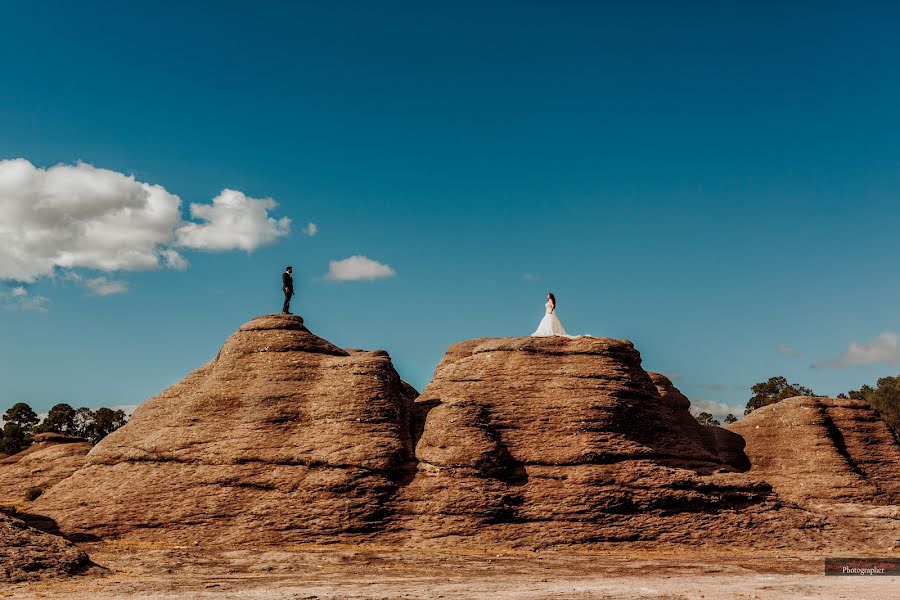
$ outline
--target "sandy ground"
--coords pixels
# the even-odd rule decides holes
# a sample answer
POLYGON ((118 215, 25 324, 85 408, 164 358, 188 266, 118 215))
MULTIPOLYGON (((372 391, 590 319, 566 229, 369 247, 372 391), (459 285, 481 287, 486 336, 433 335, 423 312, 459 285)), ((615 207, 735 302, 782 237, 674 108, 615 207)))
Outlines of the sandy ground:
POLYGON ((357 547, 235 548, 160 547, 151 545, 97 544, 84 546, 99 567, 71 579, 19 584, 0 590, 0 598, 77 598, 107 600, 126 598, 179 600, 217 598, 316 600, 349 599, 522 599, 556 598, 567 599, 604 598, 643 599, 805 599, 844 598, 848 600, 900 598, 900 577, 824 577, 821 556, 737 556, 730 554, 603 553, 583 554, 548 552, 517 553, 481 550, 444 552, 357 547))

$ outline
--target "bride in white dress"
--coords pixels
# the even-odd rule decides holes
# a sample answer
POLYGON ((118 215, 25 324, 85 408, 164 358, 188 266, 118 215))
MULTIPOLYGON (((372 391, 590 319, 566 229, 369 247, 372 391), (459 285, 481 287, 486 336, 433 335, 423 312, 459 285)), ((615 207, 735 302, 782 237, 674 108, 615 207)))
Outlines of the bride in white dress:
POLYGON ((535 332, 531 335, 535 337, 556 336, 568 337, 570 338, 575 337, 566 333, 556 313, 556 299, 552 292, 547 294, 546 313, 535 332))

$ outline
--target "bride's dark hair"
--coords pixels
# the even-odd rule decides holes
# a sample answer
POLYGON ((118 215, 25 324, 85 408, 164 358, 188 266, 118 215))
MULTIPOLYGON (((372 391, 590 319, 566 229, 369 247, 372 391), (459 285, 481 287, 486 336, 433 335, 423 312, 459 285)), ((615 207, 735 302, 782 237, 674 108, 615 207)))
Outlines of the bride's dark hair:
POLYGON ((552 292, 548 292, 548 296, 552 303, 553 303, 554 307, 556 306, 556 300, 555 296, 552 292))

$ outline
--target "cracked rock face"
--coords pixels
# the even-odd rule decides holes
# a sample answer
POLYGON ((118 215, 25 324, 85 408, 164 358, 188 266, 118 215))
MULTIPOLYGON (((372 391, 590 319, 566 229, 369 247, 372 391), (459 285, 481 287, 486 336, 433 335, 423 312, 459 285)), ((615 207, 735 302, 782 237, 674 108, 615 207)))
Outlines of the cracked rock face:
POLYGON ((89 565, 89 560, 86 554, 69 542, 60 537, 41 532, 28 526, 19 520, 0 513, 0 582, 18 582, 54 576, 70 575, 89 565))
POLYGON ((870 409, 821 399, 783 402, 784 416, 767 407, 727 429, 701 426, 688 412, 689 402, 665 376, 646 372, 631 342, 601 338, 508 338, 472 340, 450 347, 421 397, 398 377, 386 352, 341 349, 312 334, 296 316, 271 315, 251 320, 229 338, 216 358, 139 408, 127 425, 102 440, 87 456, 87 465, 40 496, 29 511, 51 519, 63 533, 178 543, 241 543, 274 544, 340 542, 447 547, 601 547, 626 542, 654 547, 708 545, 760 549, 846 550, 890 547, 890 536, 896 537, 896 450, 888 447, 870 409), (813 507, 814 488, 830 486, 824 495, 842 514, 813 507))
POLYGON ((860 544, 887 549, 900 547, 900 447, 881 418, 865 401, 816 397, 795 397, 757 410, 727 427, 746 440, 746 452, 752 464, 751 473, 768 481, 780 496, 828 519, 832 528, 841 530, 848 540, 860 540, 860 544))
POLYGON ((24 451, 5 458, 0 458, 0 504, 14 505, 24 501, 27 490, 34 488, 46 491, 81 468, 86 463, 86 456, 92 446, 88 441, 82 438, 52 433, 44 433, 33 436, 35 442, 24 451))
POLYGON ((377 532, 390 516, 384 504, 407 476, 412 454, 409 418, 416 391, 400 380, 386 352, 345 351, 312 334, 297 315, 270 315, 250 320, 228 339, 216 358, 140 407, 125 426, 105 438, 90 453, 85 467, 38 499, 34 510, 55 519, 63 532, 102 536, 129 535, 145 539, 192 540, 210 542, 334 540, 345 534, 377 532))
POLYGON ((697 423, 688 411, 689 401, 663 376, 644 372, 639 355, 630 342, 600 338, 527 338, 471 340, 451 347, 415 405, 425 420, 417 447, 418 473, 410 485, 400 491, 398 502, 414 517, 409 537, 423 541, 470 543, 473 538, 485 543, 530 547, 629 541, 691 543, 700 537, 709 542, 747 539, 747 527, 805 523, 803 514, 780 514, 768 484, 738 472, 748 465, 740 437, 723 429, 716 435, 697 423))

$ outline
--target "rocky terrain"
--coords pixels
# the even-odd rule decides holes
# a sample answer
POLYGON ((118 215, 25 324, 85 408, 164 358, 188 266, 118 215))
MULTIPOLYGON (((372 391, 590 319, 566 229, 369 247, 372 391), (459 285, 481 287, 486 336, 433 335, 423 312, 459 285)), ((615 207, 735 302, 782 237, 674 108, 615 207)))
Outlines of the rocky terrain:
POLYGON ((47 534, 28 526, 20 520, 0 513, 0 582, 15 582, 49 576, 69 575, 78 572, 90 564, 87 555, 71 543, 58 536, 47 534))
POLYGON ((896 551, 900 546, 900 448, 883 421, 864 401, 815 397, 795 397, 757 410, 729 426, 730 430, 742 436, 746 442, 745 450, 752 464, 751 472, 769 482, 781 497, 817 514, 827 516, 830 528, 839 529, 846 538, 862 546, 896 551))
POLYGON ((55 520, 62 531, 103 537, 130 534, 146 539, 180 539, 190 542, 293 542, 313 539, 334 540, 345 534, 365 534, 380 531, 388 518, 386 502, 406 480, 413 453, 410 431, 411 407, 416 394, 396 373, 386 352, 343 350, 312 334, 297 315, 270 315, 250 320, 228 339, 216 358, 179 383, 141 405, 126 425, 103 439, 90 454, 86 466, 39 498, 34 510, 55 520))
POLYGON ((697 423, 688 411, 689 403, 664 376, 644 372, 639 355, 630 342, 601 338, 527 338, 471 340, 451 347, 416 403, 417 413, 427 413, 415 453, 419 463, 416 478, 397 495, 401 513, 409 516, 407 537, 420 543, 491 544, 506 547, 608 546, 619 542, 665 544, 731 543, 764 545, 819 543, 797 533, 816 524, 816 517, 782 505, 767 483, 738 471, 748 465, 740 437, 723 429, 715 434, 697 423), (752 538, 749 531, 777 527, 787 531, 780 539, 752 538))
POLYGON ((84 438, 53 433, 41 433, 33 436, 34 443, 22 452, 0 459, 0 504, 13 506, 24 501, 28 490, 33 488, 44 492, 71 475, 85 464, 87 454, 93 446, 84 438))
POLYGON ((126 425, 104 439, 86 456, 82 467, 57 483, 48 477, 44 494, 28 506, 27 520, 47 530, 90 543, 91 551, 116 563, 122 549, 173 552, 186 561, 196 552, 251 552, 254 556, 312 548, 386 548, 435 552, 669 552, 790 553, 895 552, 898 539, 898 447, 876 415, 862 402, 799 397, 759 410, 728 428, 701 426, 689 413, 690 402, 664 375, 646 372, 631 342, 604 338, 485 338, 451 345, 422 395, 401 380, 386 352, 342 349, 311 333, 297 316, 267 315, 247 322, 227 340, 216 358, 141 406, 126 425))

